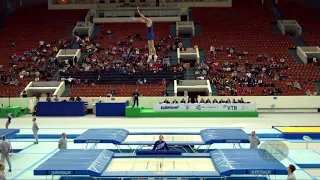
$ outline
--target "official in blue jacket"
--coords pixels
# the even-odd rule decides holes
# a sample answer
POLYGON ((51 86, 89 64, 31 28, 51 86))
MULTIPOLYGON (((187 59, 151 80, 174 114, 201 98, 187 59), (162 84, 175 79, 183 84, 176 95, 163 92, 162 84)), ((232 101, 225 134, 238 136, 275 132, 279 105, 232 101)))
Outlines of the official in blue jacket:
POLYGON ((159 135, 159 140, 155 142, 154 147, 153 145, 153 150, 169 150, 168 146, 164 140, 164 137, 161 135, 159 135))

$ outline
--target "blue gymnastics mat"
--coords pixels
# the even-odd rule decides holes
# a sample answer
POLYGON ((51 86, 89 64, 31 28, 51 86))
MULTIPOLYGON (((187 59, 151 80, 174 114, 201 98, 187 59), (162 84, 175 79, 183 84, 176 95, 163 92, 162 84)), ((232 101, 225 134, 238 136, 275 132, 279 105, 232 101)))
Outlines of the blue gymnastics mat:
POLYGON ((11 138, 11 137, 20 132, 20 129, 0 129, 0 136, 3 137, 1 136, 6 136, 7 138, 11 138))
POLYGON ((100 176, 104 171, 111 161, 112 157, 114 154, 113 152, 106 150, 92 149, 88 150, 76 149, 61 150, 55 154, 46 161, 39 166, 34 170, 34 175, 81 175, 100 176))
POLYGON ((320 168, 320 154, 317 152, 313 150, 309 150, 308 149, 304 150, 290 150, 288 156, 288 158, 292 160, 295 164, 301 168, 320 168))
POLYGON ((202 140, 206 143, 204 144, 223 143, 249 143, 248 137, 249 138, 248 134, 246 133, 241 129, 204 129, 206 130, 201 130, 200 133, 202 140))
POLYGON ((74 139, 74 143, 107 143, 120 144, 126 139, 130 132, 124 129, 89 129, 82 134, 78 136, 78 137, 74 139))
POLYGON ((271 175, 283 175, 288 173, 285 166, 271 155, 270 153, 265 150, 259 149, 223 149, 221 150, 215 150, 210 152, 211 157, 214 164, 216 168, 221 175, 227 176, 239 174, 244 175, 242 174, 271 175))

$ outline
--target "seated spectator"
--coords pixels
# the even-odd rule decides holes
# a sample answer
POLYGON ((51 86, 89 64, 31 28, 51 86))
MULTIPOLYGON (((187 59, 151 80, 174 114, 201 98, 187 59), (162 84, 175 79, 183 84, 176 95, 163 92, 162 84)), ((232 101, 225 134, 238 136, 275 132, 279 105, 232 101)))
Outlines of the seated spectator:
POLYGON ((275 93, 278 94, 282 94, 282 90, 278 87, 276 88, 275 89, 275 93))
POLYGON ((233 97, 232 103, 237 103, 237 102, 233 97))
POLYGON ((242 97, 240 100, 237 101, 240 103, 245 103, 242 97))
POLYGON ((292 83, 290 82, 288 82, 287 85, 287 87, 292 87, 292 83))
POLYGON ((313 96, 317 96, 318 94, 319 93, 315 92, 314 91, 313 96))
POLYGON ((172 103, 173 104, 178 104, 178 102, 175 98, 172 103))
POLYGON ((52 101, 50 97, 51 96, 47 96, 46 100, 47 102, 51 102, 52 101))
POLYGON ((24 90, 22 94, 23 99, 24 98, 28 97, 27 94, 28 93, 24 90))
POLYGON ((300 85, 296 80, 293 85, 293 88, 294 86, 297 90, 301 90, 301 86, 300 85))
POLYGON ((228 98, 225 103, 231 103, 231 100, 228 98))
POLYGON ((208 98, 205 103, 211 103, 210 99, 208 98))
POLYGON ((309 89, 307 89, 306 94, 307 96, 311 96, 312 95, 309 89))
POLYGON ((198 102, 197 98, 194 98, 194 102, 192 103, 198 103, 198 102))
POLYGON ((185 105, 186 102, 183 98, 180 103, 184 103, 185 105))
POLYGON ((224 91, 222 91, 220 96, 225 96, 225 95, 224 91))
POLYGON ((220 103, 224 103, 226 102, 222 99, 218 102, 220 103))
POLYGON ((168 92, 166 91, 164 91, 163 94, 164 98, 165 97, 169 96, 168 92))
POLYGON ((190 98, 189 98, 187 103, 192 103, 192 99, 190 98))
POLYGON ((54 101, 57 102, 59 102, 59 100, 56 94, 54 97, 54 101))
POLYGON ((75 98, 74 97, 70 97, 69 100, 70 102, 74 102, 75 100, 75 98))
POLYGON ((205 103, 204 99, 202 98, 200 101, 200 103, 205 103))
POLYGON ((76 102, 81 102, 82 101, 80 97, 78 95, 76 98, 76 102))
POLYGON ((167 104, 171 104, 170 103, 166 98, 163 103, 167 104))
POLYGON ((263 61, 263 59, 262 55, 258 55, 257 60, 258 61, 263 61))

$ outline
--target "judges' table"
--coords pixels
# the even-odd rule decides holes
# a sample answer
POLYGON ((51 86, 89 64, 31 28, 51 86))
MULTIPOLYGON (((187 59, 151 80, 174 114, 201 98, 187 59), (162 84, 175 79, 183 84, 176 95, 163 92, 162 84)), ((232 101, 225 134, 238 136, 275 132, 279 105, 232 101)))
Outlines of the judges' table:
POLYGON ((199 103, 191 104, 187 103, 185 104, 154 104, 154 111, 157 112, 176 112, 195 111, 202 112, 200 111, 206 112, 210 111, 211 112, 225 112, 232 111, 230 112, 238 111, 242 111, 242 112, 246 111, 248 112, 257 111, 257 107, 256 104, 242 103, 230 103, 212 104, 208 103, 208 104, 203 103, 197 104, 199 103))
POLYGON ((37 116, 85 116, 85 103, 83 102, 38 102, 37 107, 37 116))
POLYGON ((96 116, 125 116, 125 109, 127 105, 128 107, 129 102, 127 101, 125 102, 116 102, 100 103, 96 103, 96 116))

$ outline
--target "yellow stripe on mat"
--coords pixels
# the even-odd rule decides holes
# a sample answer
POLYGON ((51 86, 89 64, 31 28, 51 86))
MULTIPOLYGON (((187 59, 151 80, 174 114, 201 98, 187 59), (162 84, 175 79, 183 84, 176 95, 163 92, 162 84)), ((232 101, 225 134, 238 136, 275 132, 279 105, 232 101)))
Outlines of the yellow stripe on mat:
POLYGON ((320 133, 320 127, 277 127, 277 129, 285 133, 295 132, 298 133, 320 133))

